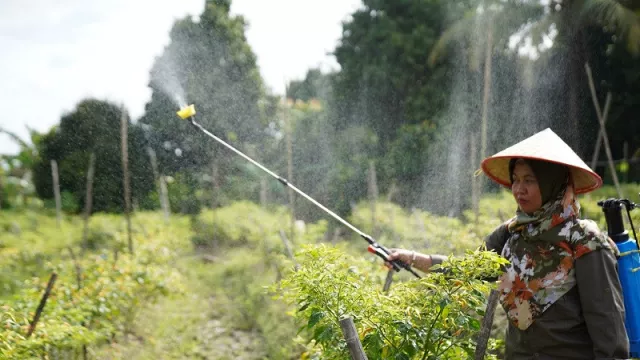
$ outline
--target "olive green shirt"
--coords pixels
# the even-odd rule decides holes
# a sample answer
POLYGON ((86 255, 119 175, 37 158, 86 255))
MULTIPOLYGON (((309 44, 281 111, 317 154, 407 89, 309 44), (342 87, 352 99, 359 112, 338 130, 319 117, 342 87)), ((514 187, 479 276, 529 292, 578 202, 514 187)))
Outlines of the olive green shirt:
MULTIPOLYGON (((617 259, 610 250, 596 250, 575 260, 575 270, 577 285, 552 305, 525 330, 521 330, 510 323, 506 333, 506 360, 550 359, 629 359, 629 344, 624 322, 625 314, 622 290, 618 275, 617 259)), ((509 235, 506 226, 502 225, 485 239, 488 250, 501 253, 509 235)))

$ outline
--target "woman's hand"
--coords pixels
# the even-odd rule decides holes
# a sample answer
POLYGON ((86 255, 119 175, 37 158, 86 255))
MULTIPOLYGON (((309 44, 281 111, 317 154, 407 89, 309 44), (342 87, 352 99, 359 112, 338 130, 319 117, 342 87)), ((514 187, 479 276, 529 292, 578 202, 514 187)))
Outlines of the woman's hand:
POLYGON ((413 251, 408 250, 404 249, 395 249, 393 248, 389 250, 391 254, 388 257, 390 261, 395 260, 399 260, 405 263, 410 264, 411 264, 414 254, 418 254, 413 251))
MULTIPOLYGON (((426 273, 433 264, 433 259, 432 255, 428 255, 417 252, 411 250, 401 249, 392 248, 388 257, 389 261, 398 260, 408 264, 413 267, 426 273)), ((392 265, 388 262, 384 262, 386 266, 391 269, 392 265)))

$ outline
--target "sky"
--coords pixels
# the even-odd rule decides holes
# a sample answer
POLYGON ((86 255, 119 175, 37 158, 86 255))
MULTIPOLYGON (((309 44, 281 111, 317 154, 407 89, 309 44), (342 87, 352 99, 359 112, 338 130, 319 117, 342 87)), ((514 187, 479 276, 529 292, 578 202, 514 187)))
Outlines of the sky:
MULTIPOLYGON (((41 132, 47 131, 58 122, 63 114, 72 111, 77 103, 89 96, 125 105, 134 120, 143 115, 145 103, 150 99, 149 72, 156 56, 160 55, 167 44, 169 30, 176 19, 201 14, 205 0, 29 0, 2 0, 0 7, 0 48, 4 50, 0 62, 0 127, 14 132, 26 140, 28 135, 27 126, 41 132)), ((337 69, 338 65, 329 53, 334 49, 342 33, 342 22, 361 5, 361 0, 326 0, 322 2, 307 0, 232 0, 231 15, 242 15, 248 23, 247 39, 257 57, 259 67, 266 84, 276 93, 283 94, 286 81, 303 78, 309 68, 337 69)), ((0 154, 15 153, 20 149, 8 136, 0 133, 0 154)))

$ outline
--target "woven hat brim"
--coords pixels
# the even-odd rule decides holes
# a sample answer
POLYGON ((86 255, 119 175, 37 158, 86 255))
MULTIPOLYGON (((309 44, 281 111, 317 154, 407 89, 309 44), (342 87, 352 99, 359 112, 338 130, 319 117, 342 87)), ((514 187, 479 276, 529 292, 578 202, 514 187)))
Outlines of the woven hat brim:
POLYGON ((519 158, 539 160, 564 165, 570 168, 574 185, 574 191, 578 194, 586 193, 594 190, 598 188, 602 185, 602 180, 599 175, 592 171, 580 157, 556 134, 549 127, 488 158, 483 160, 481 166, 485 174, 497 183, 510 188, 511 184, 508 166, 510 159, 519 158))
POLYGON ((538 160, 560 164, 569 167, 574 184, 574 190, 576 194, 582 194, 590 192, 597 189, 602 186, 602 180, 598 174, 588 169, 576 166, 562 162, 554 161, 544 158, 531 156, 512 155, 508 156, 496 156, 485 159, 481 165, 483 172, 490 178, 497 183, 511 189, 511 181, 508 167, 509 161, 513 158, 518 158, 538 160))

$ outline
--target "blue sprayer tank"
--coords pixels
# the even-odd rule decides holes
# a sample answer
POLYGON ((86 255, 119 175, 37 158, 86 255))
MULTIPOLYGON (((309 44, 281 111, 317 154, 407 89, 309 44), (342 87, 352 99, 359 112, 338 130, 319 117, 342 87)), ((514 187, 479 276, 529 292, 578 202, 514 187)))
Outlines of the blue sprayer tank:
POLYGON ((615 243, 620 252, 620 256, 618 260, 618 271, 623 293, 625 309, 625 324, 630 345, 630 356, 636 358, 640 357, 640 257, 638 245, 636 240, 630 237, 628 232, 624 228, 621 211, 623 206, 623 202, 616 199, 609 199, 598 203, 603 209, 607 223, 607 231, 609 236, 615 243))

